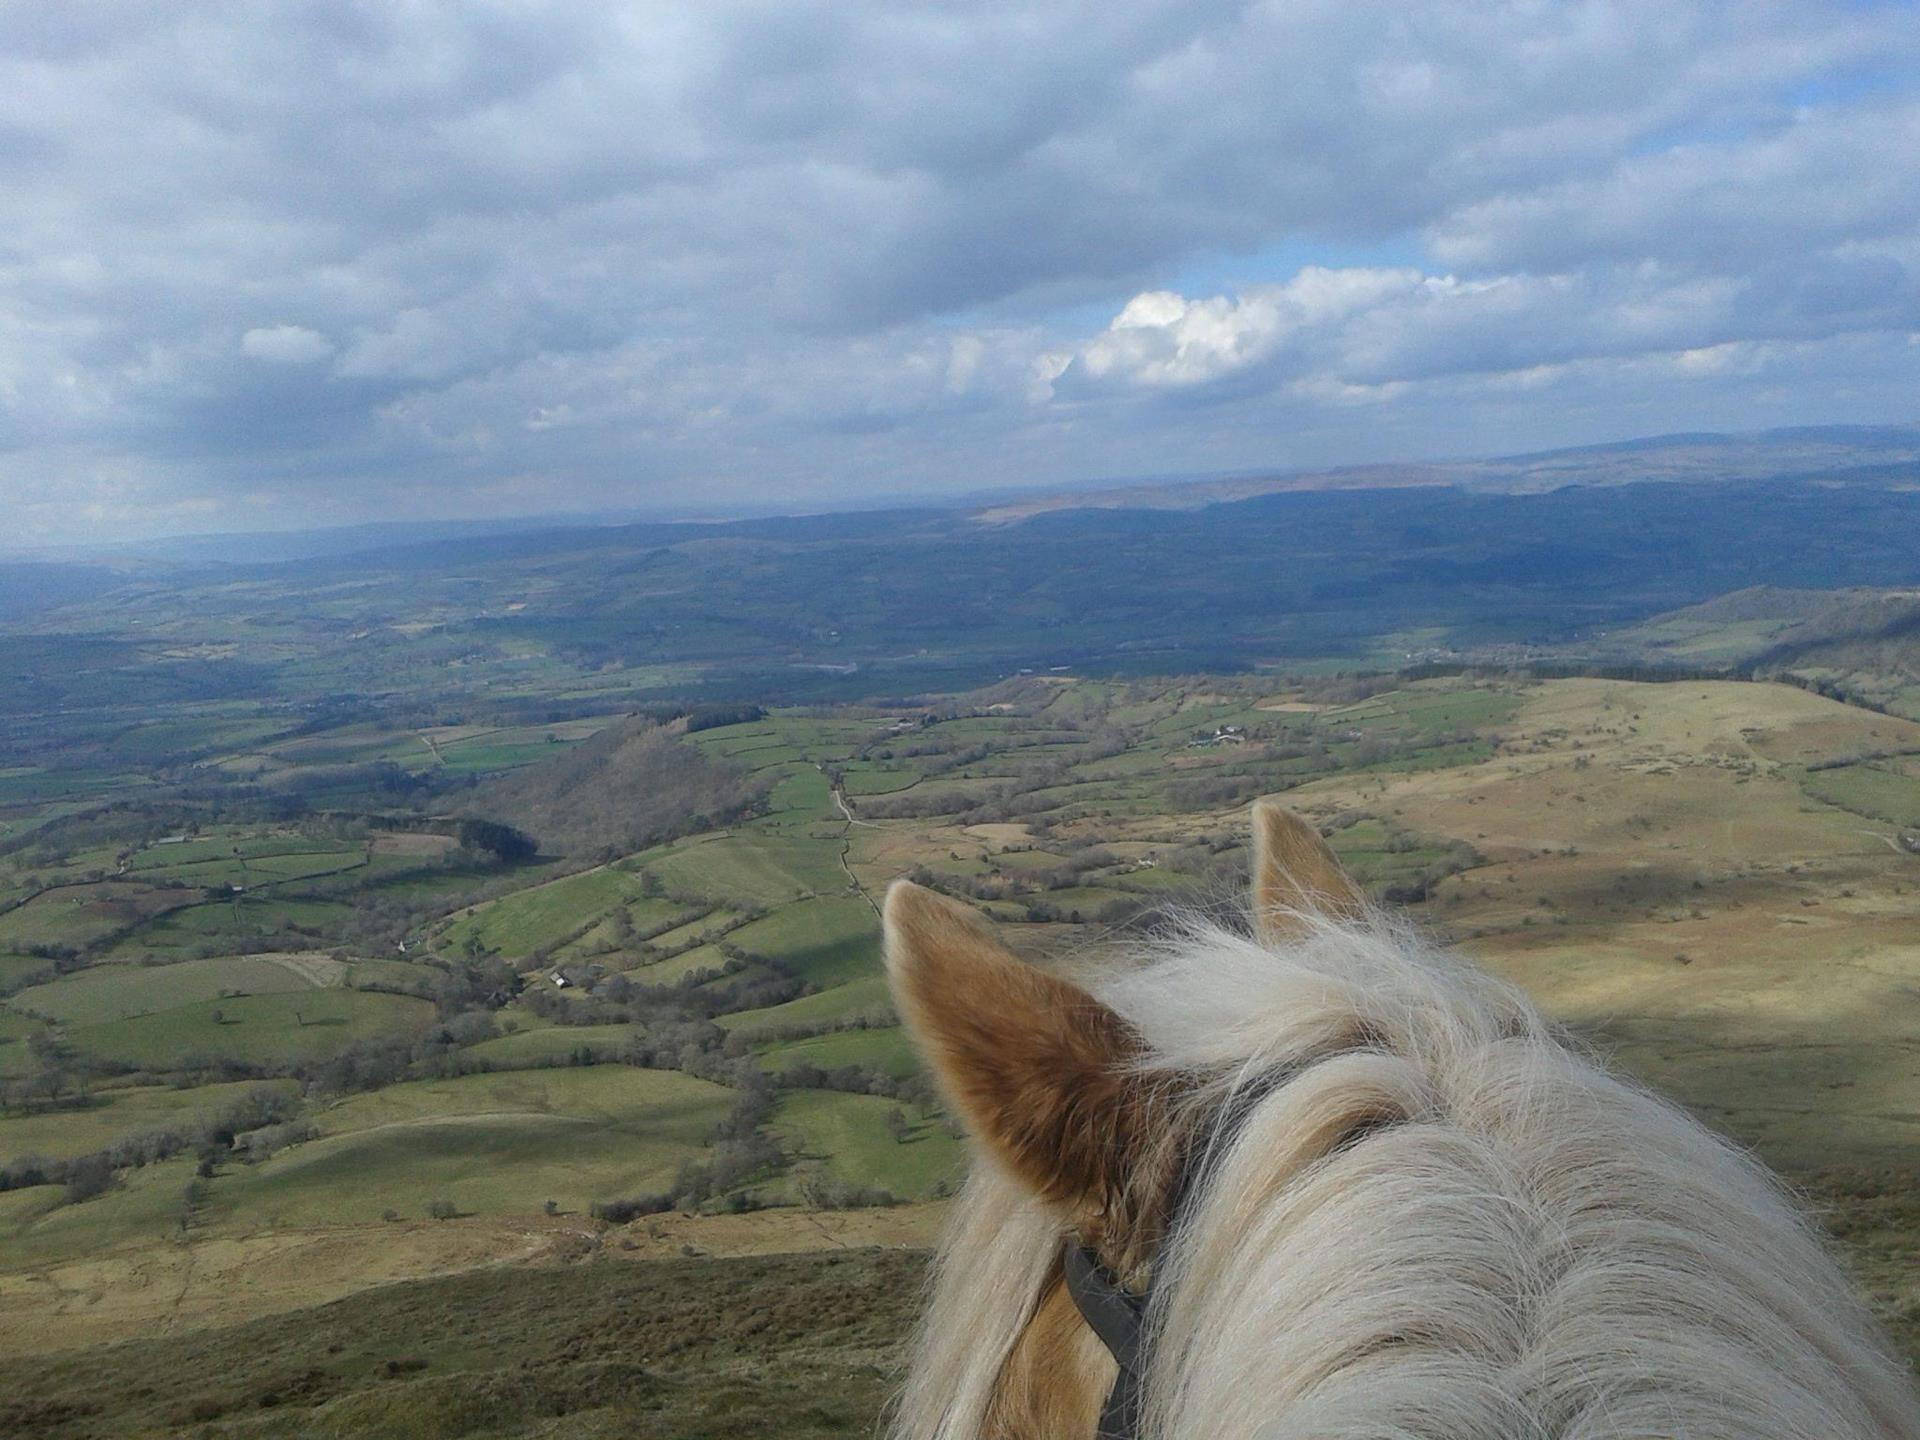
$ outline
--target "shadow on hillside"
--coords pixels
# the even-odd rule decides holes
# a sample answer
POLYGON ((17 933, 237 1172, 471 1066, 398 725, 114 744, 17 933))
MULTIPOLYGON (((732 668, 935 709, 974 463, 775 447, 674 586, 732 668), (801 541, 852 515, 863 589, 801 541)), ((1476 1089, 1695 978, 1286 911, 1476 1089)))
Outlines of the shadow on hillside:
MULTIPOLYGON (((1916 1044, 1889 1015, 1886 995, 1862 995, 1842 1005, 1831 997, 1819 1016, 1772 1013, 1651 1015, 1621 1012, 1571 1024, 1573 1031, 1612 1065, 1657 1090, 1788 1177, 1796 1180, 1895 1170, 1920 1176, 1920 1077, 1916 1073, 1916 1044)), ((1920 987, 1904 987, 1903 1009, 1920 1002, 1920 987)))

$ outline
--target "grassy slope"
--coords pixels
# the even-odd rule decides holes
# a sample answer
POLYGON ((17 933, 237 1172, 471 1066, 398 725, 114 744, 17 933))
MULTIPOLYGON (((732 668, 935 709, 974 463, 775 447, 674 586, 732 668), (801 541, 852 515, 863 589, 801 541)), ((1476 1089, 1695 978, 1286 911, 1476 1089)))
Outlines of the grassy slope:
POLYGON ((17 1200, 0 1221, 9 1267, 30 1271, 42 1265, 78 1262, 85 1264, 124 1246, 150 1250, 177 1240, 185 1188, 195 1177, 195 1161, 186 1155, 126 1172, 108 1193, 80 1204, 62 1204, 59 1187, 45 1186, 12 1193, 17 1200))
MULTIPOLYGON (((379 1436, 384 1440, 718 1440, 745 1435, 842 1440, 873 1435, 919 1306, 924 1258, 914 1251, 857 1249, 813 1254, 715 1260, 596 1261, 558 1266, 493 1268, 377 1288, 332 1304, 240 1324, 62 1354, 0 1357, 0 1432, 54 1440, 153 1440, 185 1434, 246 1440, 379 1436)), ((1868 1186, 1829 1195, 1841 1246, 1872 1294, 1910 1257, 1920 1218, 1911 1194, 1868 1186)), ((1897 1336, 1910 1355, 1920 1348, 1920 1311, 1894 1316, 1897 1336)))
POLYGON ((442 949, 456 950, 472 937, 486 949, 513 959, 523 959, 539 946, 560 941, 625 901, 641 898, 638 878, 610 868, 600 868, 517 892, 459 918, 445 928, 440 937, 442 949))
POLYGON ((560 1025, 503 1035, 471 1047, 474 1056, 496 1064, 517 1064, 571 1057, 583 1048, 597 1052, 615 1051, 635 1034, 635 1027, 620 1024, 577 1026, 560 1025))
POLYGON ((787 1025, 814 1025, 834 1022, 862 1015, 882 1016, 892 1014, 884 976, 874 975, 772 1007, 718 1017, 717 1023, 724 1028, 750 1037, 767 1034, 787 1025))
POLYGON ((880 973, 879 920, 867 899, 856 897, 814 899, 789 905, 728 935, 729 941, 747 951, 781 960, 805 978, 823 989, 880 973))
POLYGON ((919 1069, 919 1061, 904 1030, 895 1027, 843 1031, 771 1044, 759 1051, 765 1067, 776 1073, 796 1063, 810 1063, 828 1071, 846 1065, 859 1065, 897 1076, 911 1075, 919 1069))
POLYGON ((758 1435, 814 1440, 870 1434, 917 1300, 922 1261, 916 1254, 871 1250, 750 1260, 633 1262, 487 1271, 387 1287, 300 1314, 171 1338, 127 1342, 104 1351, 0 1362, 0 1434, 69 1440, 85 1437, 295 1437, 380 1436, 385 1440, 456 1440, 464 1436, 692 1440, 758 1435))
POLYGON ((468 1076, 453 1080, 404 1083, 344 1101, 320 1113, 322 1138, 282 1153, 260 1166, 235 1170, 214 1184, 211 1210, 223 1226, 356 1224, 377 1219, 388 1209, 416 1217, 433 1200, 448 1200, 466 1214, 537 1211, 547 1198, 580 1212, 596 1200, 661 1189, 734 1105, 733 1091, 676 1073, 601 1065, 468 1076))
POLYGON ((82 1107, 33 1113, 0 1115, 0 1161, 31 1155, 60 1158, 82 1155, 106 1147, 117 1139, 153 1129, 169 1128, 195 1118, 213 1116, 260 1084, 293 1092, 298 1086, 289 1081, 211 1083, 185 1090, 162 1086, 136 1086, 95 1092, 82 1107))
POLYGON ((964 1174, 964 1156, 959 1142, 915 1112, 906 1112, 910 1127, 899 1141, 886 1129, 885 1118, 896 1106, 882 1097, 807 1090, 784 1091, 777 1104, 771 1128, 799 1158, 802 1169, 819 1165, 849 1184, 880 1187, 903 1199, 922 1199, 956 1186, 964 1174))
POLYGON ((297 991, 208 1000, 151 1014, 70 1028, 67 1035, 79 1049, 115 1061, 164 1069, 190 1054, 262 1062, 292 1057, 319 1057, 377 1035, 415 1030, 430 1022, 435 1010, 430 1002, 413 997, 335 989, 297 991))
POLYGON ((291 992, 315 988, 315 973, 344 972, 345 967, 323 959, 320 970, 291 967, 265 957, 222 957, 157 966, 100 966, 15 994, 7 1003, 14 1008, 73 1025, 97 1024, 149 1014, 227 995, 291 992))

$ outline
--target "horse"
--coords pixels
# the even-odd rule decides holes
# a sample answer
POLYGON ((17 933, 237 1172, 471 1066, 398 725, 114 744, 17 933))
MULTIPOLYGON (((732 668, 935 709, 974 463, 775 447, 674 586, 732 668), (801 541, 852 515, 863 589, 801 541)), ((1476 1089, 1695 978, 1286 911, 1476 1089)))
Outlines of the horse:
POLYGON ((1443 952, 1405 919, 1372 907, 1313 825, 1265 801, 1255 806, 1251 927, 1191 916, 1140 942, 1135 964, 1087 986, 1021 961, 971 907, 901 880, 884 904, 885 962, 894 1002, 970 1147, 971 1171, 949 1214, 907 1373, 887 1424, 894 1440, 1917 1440, 1920 1410, 1909 1373, 1785 1189, 1752 1158, 1667 1102, 1616 1075, 1547 1022, 1522 993, 1443 952))

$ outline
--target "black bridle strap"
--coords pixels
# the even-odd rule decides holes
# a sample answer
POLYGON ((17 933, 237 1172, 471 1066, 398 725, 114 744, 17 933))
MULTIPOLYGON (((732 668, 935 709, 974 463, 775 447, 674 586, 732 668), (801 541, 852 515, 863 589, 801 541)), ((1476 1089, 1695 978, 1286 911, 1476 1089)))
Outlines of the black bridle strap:
POLYGON ((1067 1288, 1086 1324, 1104 1344, 1120 1370, 1105 1402, 1096 1434, 1097 1440, 1132 1440, 1138 1432, 1141 1385, 1140 1352, 1145 1299, 1126 1290, 1089 1248, 1069 1243, 1062 1259, 1067 1288))
MULTIPOLYGON (((1143 1332, 1148 1296, 1130 1291, 1107 1269, 1094 1251, 1069 1238, 1063 1253, 1065 1282, 1083 1320, 1108 1349, 1120 1371, 1102 1409, 1095 1440, 1139 1440, 1144 1373, 1143 1332)), ((1206 1170, 1231 1146, 1254 1108, 1298 1072, 1284 1066, 1237 1090, 1218 1113, 1206 1136, 1207 1144, 1187 1154, 1169 1200, 1168 1232, 1177 1227, 1206 1170)))

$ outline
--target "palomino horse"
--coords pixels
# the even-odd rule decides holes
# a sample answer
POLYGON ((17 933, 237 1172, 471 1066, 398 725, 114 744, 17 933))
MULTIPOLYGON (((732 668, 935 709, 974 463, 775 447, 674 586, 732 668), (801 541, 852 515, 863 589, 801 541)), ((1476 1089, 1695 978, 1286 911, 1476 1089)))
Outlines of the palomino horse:
POLYGON ((1569 1046, 1518 993, 1435 952, 1404 927, 1370 910, 1313 827, 1266 805, 1257 807, 1253 938, 1196 920, 1095 994, 1016 960, 971 909, 903 882, 887 896, 887 964, 896 1001, 976 1150, 973 1174, 950 1222, 912 1367, 891 1431, 900 1440, 1090 1440, 1108 1434, 1170 1440, 1814 1440, 1920 1436, 1920 1412, 1908 1376, 1822 1246, 1774 1182, 1745 1155, 1569 1046))

